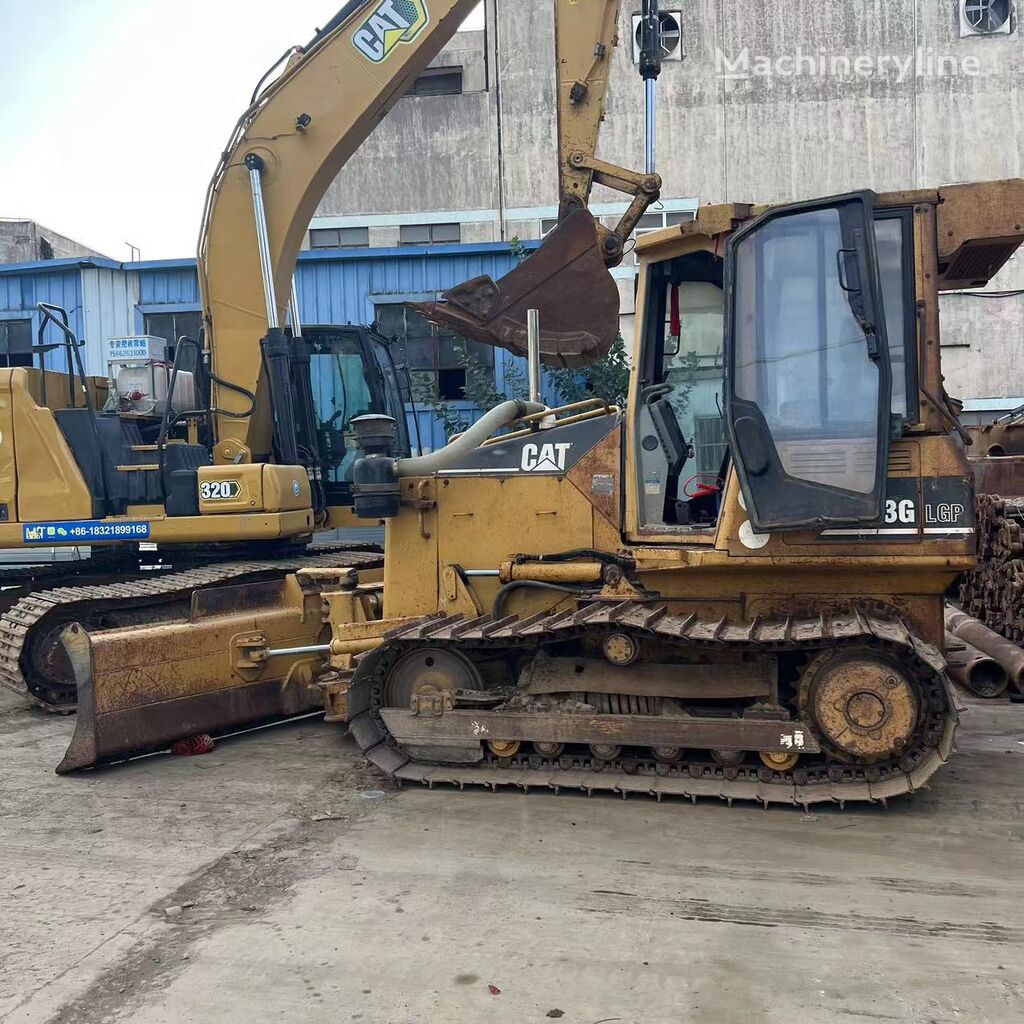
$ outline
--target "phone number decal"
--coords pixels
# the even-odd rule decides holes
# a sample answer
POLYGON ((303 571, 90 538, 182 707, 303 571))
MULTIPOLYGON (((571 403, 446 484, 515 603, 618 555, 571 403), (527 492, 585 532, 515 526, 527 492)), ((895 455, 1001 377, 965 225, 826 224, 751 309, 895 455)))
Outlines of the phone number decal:
POLYGON ((44 544, 75 543, 86 543, 96 541, 145 540, 150 537, 150 522, 62 521, 52 522, 34 523, 23 524, 23 542, 27 544, 40 543, 44 544))

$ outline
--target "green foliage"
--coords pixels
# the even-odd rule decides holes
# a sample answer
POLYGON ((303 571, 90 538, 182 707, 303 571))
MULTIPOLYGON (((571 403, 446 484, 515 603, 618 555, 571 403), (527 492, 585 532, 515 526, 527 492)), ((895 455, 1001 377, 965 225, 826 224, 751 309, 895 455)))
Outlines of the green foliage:
POLYGON ((684 355, 676 357, 676 364, 672 369, 672 382, 674 386, 667 399, 676 411, 678 419, 689 408, 691 392, 699 379, 699 373, 701 366, 700 358, 695 351, 690 351, 684 355))
POLYGON ((548 371, 548 375, 560 397, 567 405, 596 397, 625 408, 628 394, 630 371, 628 356, 624 340, 619 333, 608 354, 601 362, 576 370, 562 369, 548 371))
MULTIPOLYGON (((466 369, 466 383, 463 399, 472 402, 487 411, 510 398, 528 398, 528 381, 526 373, 518 366, 508 361, 505 365, 505 392, 499 391, 495 386, 493 365, 484 359, 462 339, 454 342, 454 350, 459 362, 466 369)), ((436 381, 432 380, 428 383, 421 380, 414 385, 414 396, 417 402, 430 409, 441 423, 448 438, 467 429, 469 424, 463 417, 461 410, 456 409, 451 401, 444 400, 439 395, 436 381)))
POLYGON ((417 404, 430 410, 441 423, 447 439, 464 431, 468 425, 459 412, 452 404, 440 398, 436 380, 432 378, 428 381, 421 378, 414 379, 412 391, 414 400, 417 404))
POLYGON ((531 255, 530 254, 521 239, 517 236, 513 236, 509 243, 511 253, 520 264, 531 255))

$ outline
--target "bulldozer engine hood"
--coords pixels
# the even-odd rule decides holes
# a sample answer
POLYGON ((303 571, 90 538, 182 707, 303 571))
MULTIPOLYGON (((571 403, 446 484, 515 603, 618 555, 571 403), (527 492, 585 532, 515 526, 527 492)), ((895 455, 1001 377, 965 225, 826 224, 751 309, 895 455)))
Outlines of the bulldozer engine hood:
POLYGON ((621 413, 613 413, 548 430, 539 429, 521 437, 514 437, 507 441, 485 445, 471 452, 459 466, 440 471, 438 475, 442 477, 485 475, 505 476, 510 475, 562 475, 571 469, 597 444, 621 425, 621 413))

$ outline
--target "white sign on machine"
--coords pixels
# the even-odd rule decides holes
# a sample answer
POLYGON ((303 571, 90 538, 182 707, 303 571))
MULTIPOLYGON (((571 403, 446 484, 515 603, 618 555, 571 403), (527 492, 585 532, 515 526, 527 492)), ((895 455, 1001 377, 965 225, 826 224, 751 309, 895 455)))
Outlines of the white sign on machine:
POLYGON ((146 335, 111 338, 108 343, 108 358, 110 362, 118 361, 147 360, 162 361, 166 360, 167 342, 163 338, 146 335))
MULTIPOLYGON (((167 341, 160 337, 142 335, 111 338, 108 342, 108 398, 104 411, 147 417, 160 417, 166 408, 171 374, 171 369, 167 356, 167 341)), ((195 408, 196 399, 193 374, 182 370, 176 376, 172 404, 173 411, 195 408)))

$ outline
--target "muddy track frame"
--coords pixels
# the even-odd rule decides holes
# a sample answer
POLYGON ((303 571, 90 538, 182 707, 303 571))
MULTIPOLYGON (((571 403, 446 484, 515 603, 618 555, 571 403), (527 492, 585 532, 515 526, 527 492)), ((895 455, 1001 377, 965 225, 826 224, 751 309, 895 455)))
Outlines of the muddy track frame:
POLYGON ((407 782, 469 786, 563 789, 663 796, 707 797, 809 806, 814 803, 881 802, 920 789, 951 755, 958 717, 941 652, 912 633, 898 617, 885 618, 856 610, 813 617, 758 618, 742 623, 670 613, 666 605, 593 602, 575 610, 501 619, 433 616, 388 634, 381 647, 363 657, 355 673, 349 697, 349 727, 367 758, 388 774, 407 782), (897 658, 914 681, 925 702, 920 724, 905 754, 877 765, 859 766, 824 759, 785 773, 747 764, 728 769, 701 758, 668 765, 647 758, 621 757, 610 763, 572 754, 549 760, 534 754, 501 759, 491 756, 475 766, 419 763, 393 739, 381 715, 386 676, 397 658, 423 644, 452 647, 464 652, 485 649, 492 655, 499 649, 521 653, 554 643, 621 629, 698 650, 726 646, 769 654, 791 652, 812 655, 833 647, 864 645, 897 658))

